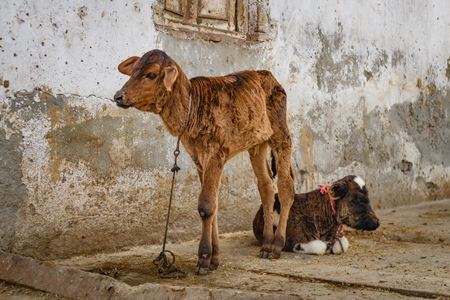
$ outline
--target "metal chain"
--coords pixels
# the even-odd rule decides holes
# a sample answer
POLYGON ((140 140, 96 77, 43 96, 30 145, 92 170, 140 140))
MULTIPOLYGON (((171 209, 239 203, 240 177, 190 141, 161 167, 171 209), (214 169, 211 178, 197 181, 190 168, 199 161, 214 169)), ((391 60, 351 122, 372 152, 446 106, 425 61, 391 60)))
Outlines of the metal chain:
POLYGON ((168 208, 166 223, 165 231, 162 250, 157 258, 153 262, 158 268, 158 275, 162 278, 174 278, 185 277, 187 274, 183 271, 179 269, 171 266, 175 263, 175 255, 170 251, 165 249, 167 237, 171 206, 173 197, 173 193, 175 180, 175 175, 180 169, 177 164, 177 158, 180 153, 179 146, 180 141, 180 137, 178 137, 176 150, 174 152, 174 164, 171 170, 172 174, 173 173, 171 189, 168 208), (166 254, 167 252, 172 256, 171 263, 169 260, 166 254))

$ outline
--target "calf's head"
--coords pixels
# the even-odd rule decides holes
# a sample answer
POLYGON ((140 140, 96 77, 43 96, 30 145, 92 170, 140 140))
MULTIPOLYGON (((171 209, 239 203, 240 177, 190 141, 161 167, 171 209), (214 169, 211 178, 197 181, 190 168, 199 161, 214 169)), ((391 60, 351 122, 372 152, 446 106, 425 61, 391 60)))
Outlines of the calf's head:
POLYGON ((115 93, 114 100, 119 107, 125 108, 134 107, 143 111, 149 111, 155 113, 160 113, 162 106, 164 106, 167 96, 172 90, 175 82, 182 72, 178 65, 164 52, 159 50, 153 50, 148 52, 141 57, 134 56, 127 59, 118 65, 118 70, 122 73, 131 77, 118 92, 115 93))
POLYGON ((364 182, 359 176, 349 175, 340 180, 333 183, 328 191, 331 198, 335 199, 337 215, 337 218, 339 222, 353 228, 363 230, 376 230, 380 225, 380 221, 371 207, 368 195, 368 191, 364 182))

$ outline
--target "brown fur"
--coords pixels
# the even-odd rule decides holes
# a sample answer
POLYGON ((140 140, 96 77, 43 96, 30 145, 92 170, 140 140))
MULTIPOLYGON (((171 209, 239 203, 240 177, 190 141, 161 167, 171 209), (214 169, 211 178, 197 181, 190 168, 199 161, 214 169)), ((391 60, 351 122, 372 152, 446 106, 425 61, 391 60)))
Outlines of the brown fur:
POLYGON ((198 268, 217 268, 219 252, 218 226, 217 222, 218 192, 224 165, 230 158, 243 151, 249 151, 252 166, 258 181, 258 188, 263 206, 267 212, 264 216, 264 234, 260 256, 266 258, 271 251, 277 259, 284 245, 285 231, 289 209, 293 202, 294 186, 294 178, 291 166, 291 140, 286 118, 286 92, 269 71, 244 71, 221 77, 198 77, 188 80, 179 65, 163 52, 158 50, 152 50, 141 57, 131 57, 119 65, 119 71, 132 77, 115 96, 116 103, 122 108, 134 107, 140 110, 158 114, 171 134, 180 137, 182 144, 196 165, 201 185, 201 190, 198 200, 198 210, 202 220, 202 231, 198 255, 198 268), (281 205, 280 225, 274 235, 272 227, 272 211, 274 200, 273 182, 266 162, 266 149, 268 145, 274 153, 278 168, 278 188, 281 205))
MULTIPOLYGON (((339 226, 343 224, 356 229, 367 230, 376 230, 379 226, 379 220, 370 205, 370 201, 368 197, 368 192, 366 187, 361 188, 354 180, 356 176, 350 175, 333 183, 330 188, 330 196, 337 199, 335 200, 336 210, 336 216, 332 211, 330 201, 328 194, 321 194, 319 189, 303 194, 296 194, 294 198, 294 203, 291 208, 286 231, 286 241, 283 251, 293 251, 294 246, 299 243, 308 243, 314 240, 320 240, 331 243, 335 238, 339 226)), ((263 240, 263 230, 264 226, 263 209, 261 206, 253 220, 253 229, 256 239, 261 243, 263 240)), ((274 211, 280 212, 278 197, 276 194, 276 200, 274 204, 274 211)))

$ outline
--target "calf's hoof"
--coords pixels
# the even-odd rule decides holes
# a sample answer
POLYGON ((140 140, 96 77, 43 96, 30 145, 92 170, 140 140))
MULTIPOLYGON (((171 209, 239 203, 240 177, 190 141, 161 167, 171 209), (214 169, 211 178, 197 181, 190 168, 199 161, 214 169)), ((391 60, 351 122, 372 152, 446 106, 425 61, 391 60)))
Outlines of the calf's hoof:
POLYGON ((272 251, 272 249, 271 244, 269 247, 265 246, 261 247, 259 255, 260 258, 264 258, 265 259, 270 258, 272 251))
POLYGON ((211 270, 215 270, 217 269, 219 265, 219 261, 217 257, 210 258, 212 257, 208 254, 202 254, 200 255, 199 256, 197 266, 200 269, 211 270))
POLYGON ((259 254, 259 257, 262 258, 269 258, 270 253, 269 251, 261 250, 259 254))
POLYGON ((208 255, 208 257, 200 256, 198 259, 197 267, 200 268, 209 268, 210 266, 210 259, 208 255))
POLYGON ((284 246, 284 239, 279 238, 275 238, 273 248, 273 258, 276 259, 280 258, 282 250, 284 246))
POLYGON ((196 272, 195 275, 203 276, 208 274, 210 270, 209 268, 201 268, 199 267, 196 272))
POLYGON ((214 260, 212 258, 210 264, 209 269, 211 270, 215 270, 219 267, 219 263, 218 260, 214 260))
POLYGON ((202 276, 206 275, 211 271, 213 271, 217 269, 219 265, 218 263, 216 264, 211 263, 209 267, 198 267, 198 268, 195 274, 198 275, 202 276))

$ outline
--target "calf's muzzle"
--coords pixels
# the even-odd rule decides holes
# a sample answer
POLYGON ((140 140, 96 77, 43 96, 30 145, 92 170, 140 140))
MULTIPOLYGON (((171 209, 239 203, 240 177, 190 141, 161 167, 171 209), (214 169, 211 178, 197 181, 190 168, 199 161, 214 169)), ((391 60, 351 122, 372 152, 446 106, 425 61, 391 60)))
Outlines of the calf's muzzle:
POLYGON ((128 108, 132 105, 124 103, 124 98, 123 96, 125 95, 126 91, 125 89, 120 89, 122 90, 117 91, 115 95, 114 96, 114 100, 119 107, 124 108, 128 108))

